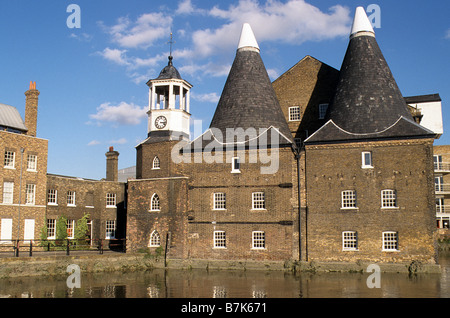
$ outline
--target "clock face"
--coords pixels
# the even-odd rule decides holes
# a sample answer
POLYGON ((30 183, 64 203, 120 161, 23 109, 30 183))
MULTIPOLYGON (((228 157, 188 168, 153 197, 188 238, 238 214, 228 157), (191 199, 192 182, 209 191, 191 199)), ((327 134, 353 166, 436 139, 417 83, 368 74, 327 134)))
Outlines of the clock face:
POLYGON ((167 122, 167 118, 163 116, 158 116, 155 121, 155 124, 156 128, 161 129, 162 129, 166 126, 167 122))

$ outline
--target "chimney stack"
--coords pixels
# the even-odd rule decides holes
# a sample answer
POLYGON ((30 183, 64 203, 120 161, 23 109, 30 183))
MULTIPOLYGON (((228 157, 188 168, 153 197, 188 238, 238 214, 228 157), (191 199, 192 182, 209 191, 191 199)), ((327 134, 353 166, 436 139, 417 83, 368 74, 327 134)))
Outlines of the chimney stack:
POLYGON ((118 162, 119 152, 115 151, 113 147, 111 146, 106 154, 106 180, 109 181, 118 181, 118 162))
POLYGON ((29 90, 25 92, 26 99, 25 110, 25 125, 28 129, 27 134, 34 137, 36 136, 37 124, 38 99, 40 92, 36 88, 36 82, 30 82, 29 90))

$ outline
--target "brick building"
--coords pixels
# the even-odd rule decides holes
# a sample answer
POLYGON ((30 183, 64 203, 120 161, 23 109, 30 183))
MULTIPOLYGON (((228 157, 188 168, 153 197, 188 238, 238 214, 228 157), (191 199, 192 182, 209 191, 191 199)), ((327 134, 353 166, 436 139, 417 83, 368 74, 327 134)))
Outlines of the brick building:
POLYGON ((440 228, 449 227, 444 194, 439 191, 445 187, 450 170, 445 168, 447 149, 437 147, 433 155, 433 141, 443 133, 438 94, 403 98, 377 43, 373 30, 363 9, 358 7, 345 56, 340 72, 310 56, 304 58, 272 83, 261 58, 258 44, 249 25, 244 24, 235 57, 209 128, 193 141, 190 137, 190 91, 193 86, 183 78, 174 66, 172 56, 157 78, 148 81, 149 101, 147 138, 136 147, 135 178, 120 179, 135 172, 132 168, 121 174, 118 170, 118 153, 111 148, 106 154, 106 179, 92 180, 47 173, 47 141, 36 137, 37 98, 39 93, 33 84, 27 92, 25 124, 14 107, 0 105, 1 150, 4 155, 1 185, 3 198, 0 209, 2 239, 34 239, 46 225, 49 239, 55 237, 55 222, 61 215, 67 218, 67 233, 71 238, 77 220, 89 213, 89 235, 91 239, 126 238, 128 252, 162 250, 167 259, 266 260, 405 262, 415 260, 434 264, 436 221, 440 228))
POLYGON ((137 179, 129 182, 129 203, 127 213, 127 241, 129 250, 164 247, 167 258, 338 261, 409 262, 416 259, 426 263, 435 263, 435 203, 433 175, 433 141, 443 133, 433 120, 432 106, 414 102, 420 97, 403 98, 377 44, 373 30, 362 8, 357 8, 346 55, 340 72, 308 55, 271 84, 259 53, 259 48, 249 25, 244 24, 236 55, 209 129, 192 141, 187 140, 186 121, 190 118, 186 99, 190 88, 175 69, 171 58, 157 79, 148 81, 150 97, 148 138, 137 147, 137 179), (184 119, 172 120, 173 113, 184 119))
POLYGON ((126 183, 118 181, 118 168, 117 163, 119 154, 112 149, 106 153, 106 179, 98 181, 66 176, 60 176, 47 173, 48 140, 36 137, 39 92, 36 88, 36 83, 30 83, 30 88, 25 93, 26 97, 25 108, 25 120, 23 121, 17 109, 12 106, 0 104, 0 150, 2 154, 2 170, 0 176, 0 189, 1 193, 0 212, 0 244, 10 245, 12 240, 31 241, 41 240, 41 231, 47 228, 47 238, 56 239, 56 220, 63 215, 67 220, 67 234, 69 238, 73 238, 76 221, 82 218, 85 214, 89 215, 89 236, 93 242, 99 239, 125 238, 125 221, 126 183))

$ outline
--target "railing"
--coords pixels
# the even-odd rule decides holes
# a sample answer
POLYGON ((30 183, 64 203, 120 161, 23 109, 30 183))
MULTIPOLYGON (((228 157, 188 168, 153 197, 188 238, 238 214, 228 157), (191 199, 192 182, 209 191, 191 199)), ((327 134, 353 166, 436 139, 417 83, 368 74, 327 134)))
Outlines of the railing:
POLYGON ((450 163, 446 162, 434 162, 434 171, 437 172, 450 172, 450 163))
POLYGON ((450 184, 435 184, 435 193, 439 194, 450 193, 450 184))
POLYGON ((70 253, 75 251, 94 252, 98 252, 99 254, 103 254, 105 250, 120 252, 126 253, 126 239, 108 239, 86 240, 65 239, 63 240, 0 240, 0 254, 5 253, 12 253, 14 257, 18 257, 24 253, 28 256, 32 257, 34 252, 39 252, 40 255, 50 252, 59 252, 63 255, 70 255, 70 253))
POLYGON ((450 205, 436 205, 436 212, 439 213, 450 213, 450 205))

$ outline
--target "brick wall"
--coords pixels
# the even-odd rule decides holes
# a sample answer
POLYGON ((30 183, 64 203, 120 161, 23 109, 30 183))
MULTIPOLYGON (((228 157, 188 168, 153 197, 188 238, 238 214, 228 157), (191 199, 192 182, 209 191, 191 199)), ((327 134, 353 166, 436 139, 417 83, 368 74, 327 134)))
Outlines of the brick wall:
POLYGON ((432 156, 432 139, 418 140, 386 141, 323 145, 307 145, 306 150, 306 174, 308 209, 308 255, 310 260, 333 261, 354 261, 361 259, 376 262, 396 262, 416 260, 427 262, 434 262, 435 252, 434 248, 435 216, 432 156), (393 231, 398 233, 398 252, 382 252, 382 231, 393 231), (343 251, 342 238, 342 231, 357 231, 358 247, 357 251, 343 251), (397 197, 397 208, 381 209, 381 193, 383 189, 394 189, 397 197), (357 209, 341 209, 341 192, 345 190, 356 190, 357 209), (362 151, 372 151, 373 168, 361 169, 362 159, 361 155, 362 151))

